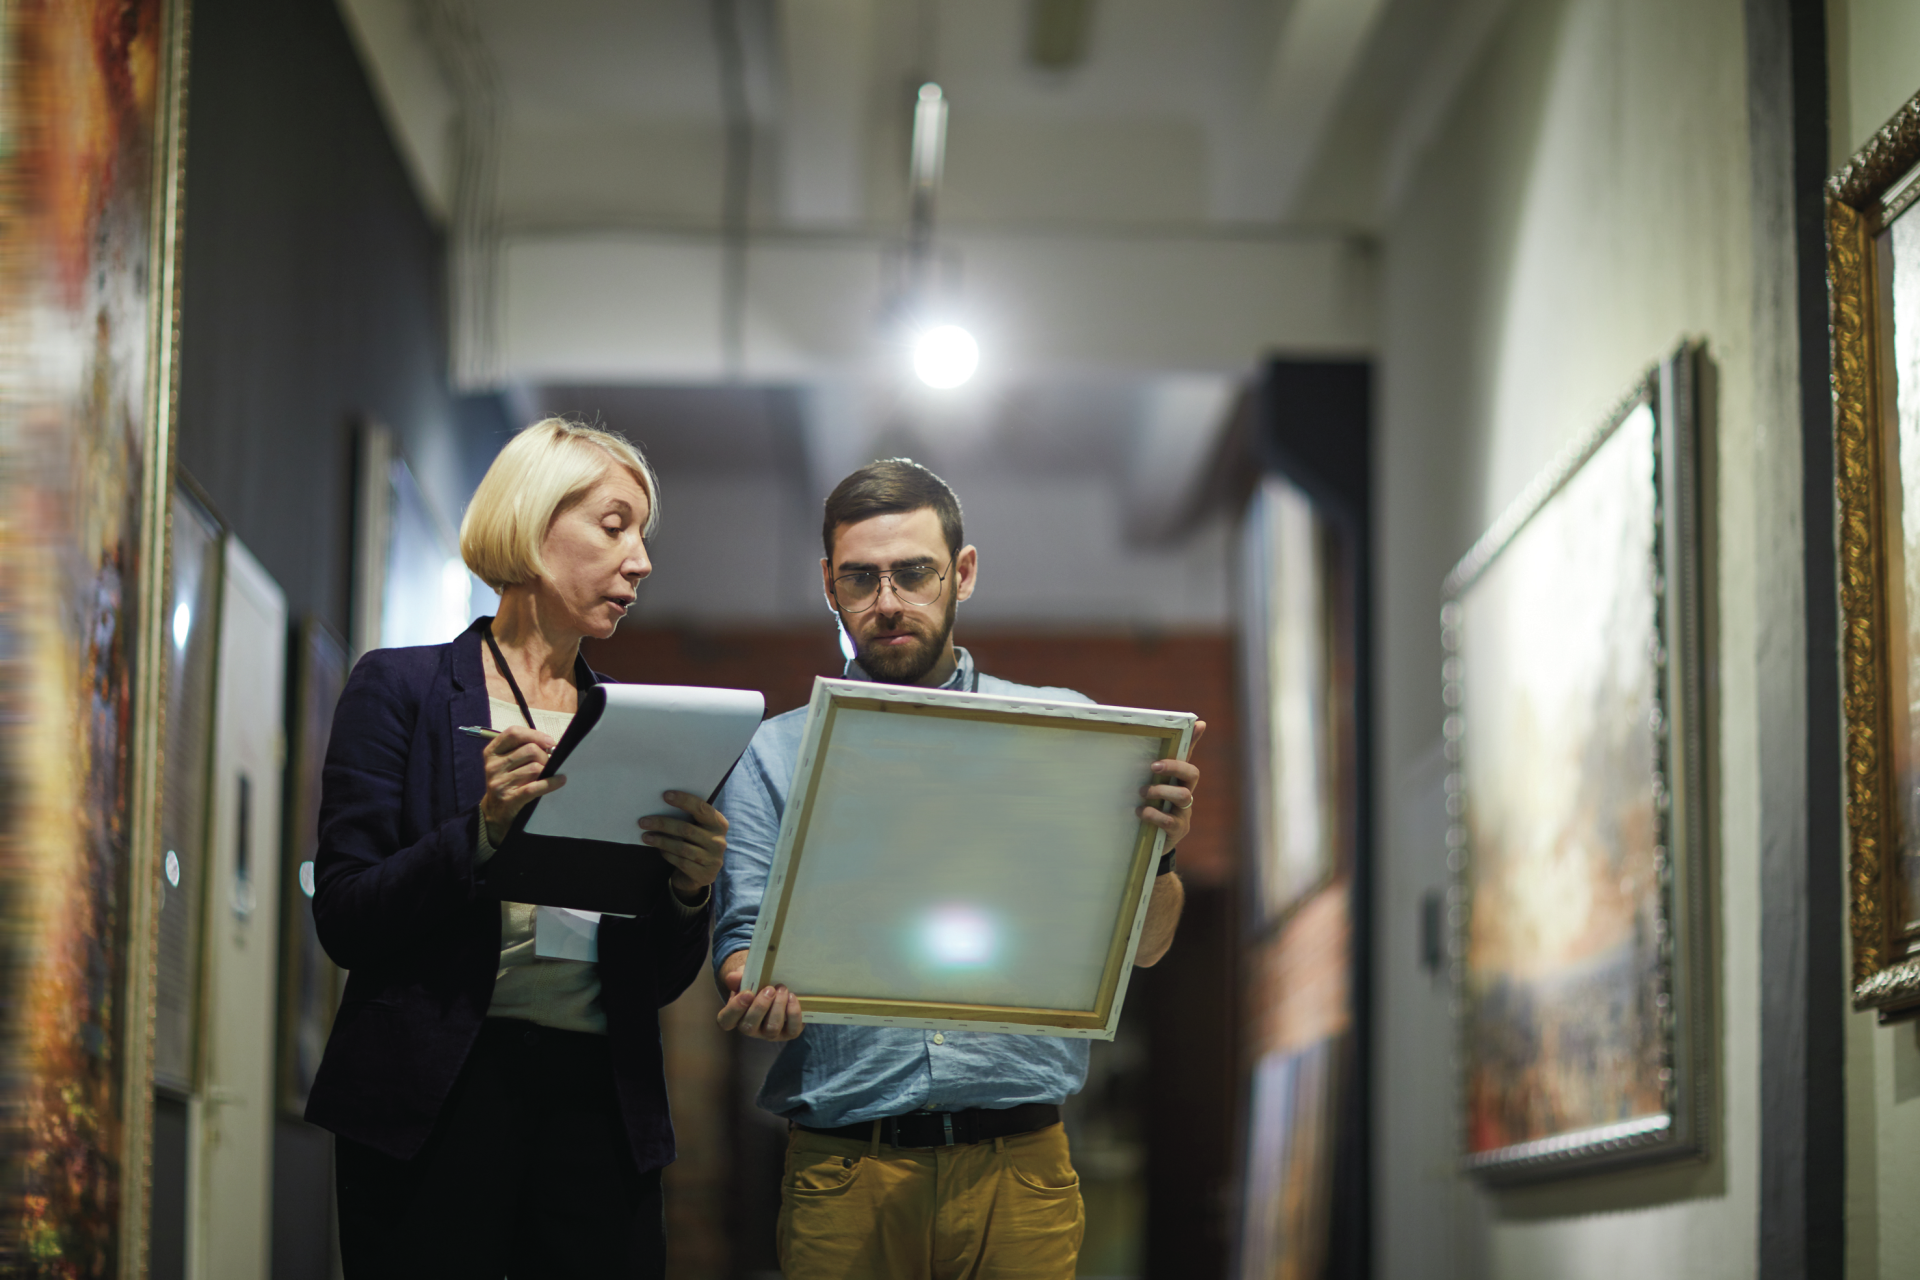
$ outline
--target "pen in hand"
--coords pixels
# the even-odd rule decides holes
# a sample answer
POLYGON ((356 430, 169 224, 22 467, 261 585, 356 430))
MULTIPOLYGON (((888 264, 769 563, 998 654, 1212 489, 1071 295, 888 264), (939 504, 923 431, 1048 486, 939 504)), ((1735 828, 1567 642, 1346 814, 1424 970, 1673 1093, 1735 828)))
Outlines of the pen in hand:
POLYGON ((500 731, 486 726, 471 725, 467 726, 459 726, 457 731, 489 741, 499 735, 500 731))

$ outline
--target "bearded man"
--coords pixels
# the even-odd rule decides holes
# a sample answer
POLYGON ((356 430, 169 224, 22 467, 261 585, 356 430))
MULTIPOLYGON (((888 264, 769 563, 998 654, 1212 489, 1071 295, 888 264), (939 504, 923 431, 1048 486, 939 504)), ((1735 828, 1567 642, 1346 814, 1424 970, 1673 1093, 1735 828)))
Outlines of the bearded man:
MULTIPOLYGON (((1083 1039, 901 1028, 804 1024, 801 1001, 782 986, 742 993, 741 980, 805 730, 805 707, 763 723, 717 801, 729 820, 729 857, 715 889, 714 957, 726 1003, 717 1017, 722 1028, 785 1043, 760 1093, 759 1104, 791 1123, 776 1241, 786 1280, 960 1280, 1068 1280, 1074 1273, 1085 1218, 1059 1109, 1086 1081, 1089 1042, 1083 1039)), ((824 504, 822 586, 856 652, 844 673, 851 679, 1063 701, 1091 701, 1071 689, 1027 687, 985 675, 952 639, 957 607, 975 592, 977 549, 964 543, 960 505, 952 490, 928 469, 903 458, 862 466, 838 485, 824 504)), ((1143 780, 1141 817, 1167 831, 1167 849, 1154 882, 1135 964, 1153 965, 1171 945, 1184 899, 1171 850, 1188 831, 1198 770, 1186 761, 1160 760, 1143 780)))

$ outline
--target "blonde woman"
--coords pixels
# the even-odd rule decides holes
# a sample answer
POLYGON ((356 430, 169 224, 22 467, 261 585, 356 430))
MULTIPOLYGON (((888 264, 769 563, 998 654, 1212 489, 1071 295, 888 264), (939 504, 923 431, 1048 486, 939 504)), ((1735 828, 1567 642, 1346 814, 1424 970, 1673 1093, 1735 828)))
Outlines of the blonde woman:
POLYGON ((514 436, 482 480, 460 531, 465 562, 501 594, 499 611, 444 645, 370 652, 357 664, 336 710, 325 766, 313 911, 327 953, 351 974, 306 1115, 335 1134, 341 1246, 348 1277, 661 1276, 664 1266, 659 1171, 674 1158, 656 1014, 701 970, 708 933, 710 888, 722 865, 728 823, 698 795, 666 793, 682 818, 635 818, 659 860, 657 899, 643 916, 601 921, 597 963, 536 957, 533 907, 481 897, 474 879, 522 807, 565 782, 538 778, 587 685, 600 680, 578 653, 582 638, 610 636, 651 568, 644 540, 658 517, 658 483, 643 457, 619 436, 551 418, 514 436), (489 741, 466 726, 498 730, 489 741))

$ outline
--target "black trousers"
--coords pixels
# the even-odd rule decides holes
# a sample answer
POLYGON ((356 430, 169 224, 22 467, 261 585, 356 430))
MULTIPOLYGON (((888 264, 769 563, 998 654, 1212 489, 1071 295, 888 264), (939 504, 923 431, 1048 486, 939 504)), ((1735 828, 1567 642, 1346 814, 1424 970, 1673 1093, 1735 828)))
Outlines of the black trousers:
POLYGON ((349 1139, 336 1138, 336 1174, 344 1271, 349 1280, 430 1276, 458 1280, 543 1280, 578 1277, 664 1277, 664 1235, 660 1171, 638 1172, 619 1110, 605 1037, 560 1031, 517 1020, 488 1018, 424 1149, 411 1160, 398 1160, 349 1139))

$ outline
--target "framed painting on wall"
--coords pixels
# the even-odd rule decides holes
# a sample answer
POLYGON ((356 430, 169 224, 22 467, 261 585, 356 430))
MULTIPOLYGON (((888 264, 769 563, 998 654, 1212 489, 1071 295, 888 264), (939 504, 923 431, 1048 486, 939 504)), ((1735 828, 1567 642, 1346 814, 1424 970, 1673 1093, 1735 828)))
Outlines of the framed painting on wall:
POLYGON ((1549 1176, 1650 1159, 1704 1154, 1710 1045, 1705 880, 1710 825, 1705 783, 1709 720, 1701 677, 1705 629, 1696 349, 1684 347, 1646 376, 1613 414, 1536 479, 1448 576, 1443 611, 1450 859, 1461 923, 1454 950, 1461 1009, 1465 1166, 1494 1181, 1549 1176))
POLYGON ((1348 1036, 1340 1035, 1263 1053, 1255 1066, 1250 1083, 1243 1169, 1242 1213, 1233 1274, 1238 1280, 1316 1280, 1325 1275, 1330 1251, 1341 1089, 1346 1085, 1345 1059, 1349 1051, 1348 1036))
POLYGON ((167 607, 169 665, 164 722, 166 763, 160 824, 161 874, 158 890, 158 942, 154 1028, 154 1083, 180 1099, 189 1096, 200 1076, 204 880, 211 806, 215 687, 225 533, 223 525, 185 481, 174 493, 170 545, 171 595, 167 607))
POLYGON ((1245 697, 1249 787, 1247 800, 1253 880, 1253 924, 1256 932, 1278 919, 1347 864, 1356 830, 1356 731, 1352 579, 1341 534, 1309 493, 1280 474, 1268 474, 1254 490, 1245 517, 1240 555, 1241 663, 1245 697))
POLYGON ((1920 1012, 1920 212, 1920 96, 1916 96, 1827 185, 1827 215, 1844 696, 1847 812, 1851 838, 1852 987, 1855 1004, 1893 1018, 1920 1012))
POLYGON ((0 819, 0 1109, 0 1270, 23 1274, 106 1276, 144 1274, 159 898, 163 704, 168 664, 168 523, 172 486, 186 0, 74 0, 0 8, 0 135, 0 328, 4 328, 0 461, 0 743, 8 800, 0 819))
POLYGON ((354 554, 351 618, 354 659, 375 648, 441 644, 454 638, 476 617, 497 607, 497 596, 468 570, 459 552, 458 532, 434 507, 398 449, 392 430, 381 424, 367 421, 357 429, 353 532, 354 554))
POLYGON ((288 743, 283 808, 285 829, 280 887, 279 1104, 284 1114, 301 1117, 333 1022, 342 975, 321 946, 312 910, 322 771, 335 708, 345 683, 349 666, 344 646, 318 618, 307 617, 294 628, 291 636, 288 743))

